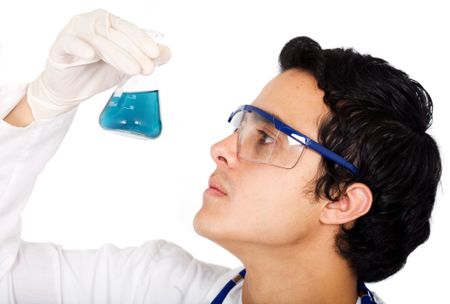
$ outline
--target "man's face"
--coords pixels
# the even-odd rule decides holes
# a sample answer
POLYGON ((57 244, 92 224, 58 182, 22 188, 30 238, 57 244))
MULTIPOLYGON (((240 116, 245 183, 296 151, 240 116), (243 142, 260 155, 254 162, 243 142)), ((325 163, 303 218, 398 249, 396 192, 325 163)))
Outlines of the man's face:
MULTIPOLYGON (((226 195, 210 190, 205 191, 203 198, 203 205, 194 218, 194 229, 201 235, 226 247, 238 246, 243 244, 284 245, 297 243, 315 233, 320 225, 319 220, 321 204, 312 202, 311 194, 305 192, 312 187, 310 182, 316 177, 321 155, 307 148, 294 168, 286 169, 264 164, 260 164, 238 159, 236 151, 238 133, 236 132, 211 147, 211 155, 217 167, 211 176, 211 181, 220 186, 226 195)), ((267 84, 252 104, 270 113, 278 116, 287 124, 313 139, 317 140, 318 125, 322 116, 327 115, 327 109, 323 101, 323 92, 317 86, 316 80, 308 73, 296 70, 289 70, 280 74, 267 84)))

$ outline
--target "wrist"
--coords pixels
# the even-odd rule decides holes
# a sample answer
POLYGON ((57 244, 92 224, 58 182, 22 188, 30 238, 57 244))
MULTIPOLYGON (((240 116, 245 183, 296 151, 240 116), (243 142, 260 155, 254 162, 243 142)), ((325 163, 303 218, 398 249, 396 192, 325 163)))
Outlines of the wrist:
POLYGON ((32 112, 30 107, 28 103, 27 95, 25 95, 14 108, 4 119, 4 121, 5 121, 11 125, 18 127, 25 127, 32 123, 35 120, 32 112))
POLYGON ((33 115, 36 121, 39 121, 53 118, 71 110, 76 107, 79 103, 79 101, 62 101, 55 97, 50 90, 46 88, 46 87, 42 81, 42 75, 33 82, 28 86, 27 93, 28 104, 33 115))

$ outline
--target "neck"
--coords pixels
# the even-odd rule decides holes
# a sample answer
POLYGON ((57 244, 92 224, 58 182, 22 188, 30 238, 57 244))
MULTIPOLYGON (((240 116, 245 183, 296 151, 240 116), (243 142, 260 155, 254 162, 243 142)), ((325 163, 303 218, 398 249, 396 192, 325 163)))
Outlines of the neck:
POLYGON ((354 304, 357 300, 357 281, 346 262, 332 249, 318 248, 314 250, 302 248, 262 248, 258 245, 258 248, 247 248, 245 257, 239 256, 247 269, 243 287, 243 304, 278 303, 298 303, 319 304, 333 303, 354 304))

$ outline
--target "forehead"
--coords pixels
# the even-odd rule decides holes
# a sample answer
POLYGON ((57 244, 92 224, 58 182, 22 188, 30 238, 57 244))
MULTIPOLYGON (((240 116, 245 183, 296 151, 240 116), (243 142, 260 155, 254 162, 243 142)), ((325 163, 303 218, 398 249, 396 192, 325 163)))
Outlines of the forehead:
POLYGON ((278 75, 266 85, 252 104, 272 114, 279 116, 281 120, 296 129, 317 140, 318 123, 320 122, 320 118, 329 111, 323 101, 324 92, 318 88, 316 79, 307 72, 299 70, 291 69, 278 75))

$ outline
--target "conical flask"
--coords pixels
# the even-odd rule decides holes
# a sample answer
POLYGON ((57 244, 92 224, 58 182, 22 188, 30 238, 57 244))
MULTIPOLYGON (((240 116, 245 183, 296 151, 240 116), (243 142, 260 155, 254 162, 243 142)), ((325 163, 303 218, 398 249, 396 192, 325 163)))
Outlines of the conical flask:
MULTIPOLYGON (((106 130, 115 132, 121 135, 142 139, 152 139, 156 138, 161 134, 162 126, 160 111, 159 93, 157 79, 157 66, 150 76, 140 75, 134 76, 119 84, 105 106, 99 117, 99 123, 102 128, 106 130)), ((162 39, 163 34, 155 31, 147 31, 157 43, 162 39)))

